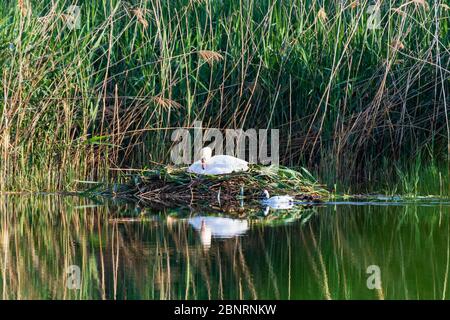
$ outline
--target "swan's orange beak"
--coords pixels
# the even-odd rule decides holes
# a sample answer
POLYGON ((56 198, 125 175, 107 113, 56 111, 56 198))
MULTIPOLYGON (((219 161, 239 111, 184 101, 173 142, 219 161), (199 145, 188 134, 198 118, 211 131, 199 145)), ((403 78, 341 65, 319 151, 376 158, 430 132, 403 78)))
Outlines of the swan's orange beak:
POLYGON ((201 165, 203 170, 205 170, 206 166, 206 162, 204 158, 202 158, 201 161, 201 165))

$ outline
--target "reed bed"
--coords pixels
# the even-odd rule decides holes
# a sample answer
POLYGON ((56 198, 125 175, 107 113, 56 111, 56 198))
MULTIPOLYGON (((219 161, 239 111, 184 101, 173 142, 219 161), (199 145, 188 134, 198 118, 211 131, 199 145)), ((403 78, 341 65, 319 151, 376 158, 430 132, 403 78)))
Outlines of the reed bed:
POLYGON ((280 152, 283 166, 305 166, 329 185, 340 184, 347 190, 361 184, 389 184, 399 177, 398 170, 419 156, 424 165, 432 161, 443 164, 444 173, 448 172, 450 147, 449 104, 449 5, 444 1, 381 1, 379 28, 370 29, 369 1, 267 0, 211 1, 176 0, 172 1, 122 1, 8 0, 0 7, 0 96, 0 190, 78 190, 77 180, 96 180, 109 181, 115 177, 115 168, 144 168, 169 161, 171 128, 192 127, 194 120, 202 120, 205 127, 221 128, 272 128, 280 130, 280 152), (71 4, 80 7, 79 27, 69 28, 70 17, 67 10, 71 4))

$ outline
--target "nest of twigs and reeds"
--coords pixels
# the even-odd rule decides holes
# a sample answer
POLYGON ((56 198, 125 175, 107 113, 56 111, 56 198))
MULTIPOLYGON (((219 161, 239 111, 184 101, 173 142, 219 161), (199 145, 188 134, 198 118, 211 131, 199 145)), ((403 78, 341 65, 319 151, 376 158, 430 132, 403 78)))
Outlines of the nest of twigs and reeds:
POLYGON ((186 172, 186 168, 163 167, 128 176, 125 184, 115 185, 107 192, 112 196, 136 200, 142 203, 153 204, 157 203, 169 205, 206 203, 211 204, 220 204, 220 206, 231 206, 238 205, 244 200, 259 200, 264 189, 268 190, 271 195, 293 195, 297 201, 320 201, 329 195, 328 191, 314 179, 312 175, 304 169, 298 171, 284 167, 274 167, 252 166, 248 172, 240 172, 224 175, 198 175, 186 172))

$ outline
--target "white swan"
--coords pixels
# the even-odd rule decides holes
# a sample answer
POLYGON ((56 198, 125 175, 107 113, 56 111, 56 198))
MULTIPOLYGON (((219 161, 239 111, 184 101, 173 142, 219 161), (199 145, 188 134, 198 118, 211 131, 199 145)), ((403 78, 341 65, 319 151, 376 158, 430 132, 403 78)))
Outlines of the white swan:
POLYGON ((265 197, 263 200, 264 203, 276 205, 280 205, 288 203, 292 203, 294 202, 294 198, 292 196, 286 195, 280 196, 276 196, 270 197, 269 192, 266 190, 263 191, 265 197))
POLYGON ((226 155, 216 155, 212 157, 212 151, 210 147, 206 147, 201 150, 201 159, 197 161, 190 166, 187 171, 191 173, 202 174, 218 175, 223 174, 228 174, 233 172, 244 171, 248 171, 248 162, 238 158, 232 156, 226 155))
POLYGON ((196 216, 188 220, 189 224, 194 227, 196 231, 200 232, 200 238, 201 242, 204 247, 210 247, 212 238, 230 238, 241 235, 246 233, 249 228, 247 220, 233 219, 230 218, 218 217, 196 216))
POLYGON ((278 210, 283 209, 291 209, 294 205, 294 199, 293 197, 288 195, 280 196, 276 196, 270 197, 269 192, 266 190, 263 191, 265 197, 262 201, 262 204, 265 205, 264 215, 268 214, 270 209, 278 210))

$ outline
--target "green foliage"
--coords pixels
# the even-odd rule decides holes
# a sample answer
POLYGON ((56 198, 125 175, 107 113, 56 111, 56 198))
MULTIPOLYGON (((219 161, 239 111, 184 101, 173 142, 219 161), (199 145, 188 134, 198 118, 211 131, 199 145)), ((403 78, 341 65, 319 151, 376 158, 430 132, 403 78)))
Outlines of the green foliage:
POLYGON ((284 165, 308 167, 331 185, 341 183, 346 186, 370 181, 385 158, 392 162, 408 162, 426 147, 431 149, 435 161, 448 161, 449 125, 449 11, 442 1, 430 1, 427 6, 418 2, 383 1, 381 29, 368 30, 368 1, 278 1, 270 0, 210 1, 181 0, 171 1, 76 1, 80 8, 80 29, 68 28, 66 10, 72 1, 24 1, 7 1, 0 9, 0 52, 1 90, 0 115, 1 157, 0 190, 54 190, 78 188, 72 180, 108 180, 115 174, 107 169, 114 167, 142 168, 154 163, 167 163, 171 128, 192 126, 194 120, 202 119, 205 126, 221 128, 280 128, 280 152, 284 165))

